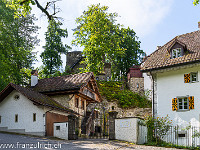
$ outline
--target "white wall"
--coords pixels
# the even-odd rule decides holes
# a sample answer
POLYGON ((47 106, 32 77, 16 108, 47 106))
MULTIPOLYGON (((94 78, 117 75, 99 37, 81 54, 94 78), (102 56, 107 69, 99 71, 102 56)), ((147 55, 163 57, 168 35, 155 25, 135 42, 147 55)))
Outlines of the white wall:
POLYGON ((195 66, 193 67, 181 69, 176 70, 166 71, 162 73, 157 73, 157 103, 158 101, 157 108, 157 115, 161 117, 165 117, 165 116, 169 115, 170 119, 173 120, 173 125, 180 125, 185 126, 183 125, 188 125, 189 122, 193 126, 199 126, 200 105, 200 82, 196 82, 197 83, 184 83, 184 74, 192 72, 197 72, 198 70, 198 75, 199 81, 200 81, 200 66, 195 66), (194 96, 194 109, 189 111, 172 111, 172 98, 174 98, 178 96, 187 96, 185 95, 194 96))
POLYGON ((64 122, 60 123, 54 123, 54 136, 59 138, 68 140, 68 122, 64 122), (56 126, 60 126, 60 130, 56 130, 56 126))
POLYGON ((152 82, 151 77, 146 74, 148 73, 143 73, 144 81, 144 90, 146 95, 147 95, 150 100, 152 99, 152 82))
POLYGON ((45 131, 45 117, 42 115, 45 114, 45 113, 43 109, 36 106, 29 100, 24 96, 18 92, 16 91, 14 91, 8 95, 0 104, 0 113, 1 119, 0 128, 3 127, 7 127, 9 131, 10 130, 12 129, 14 132, 14 130, 25 129, 25 132, 29 132, 30 134, 33 132, 40 135, 44 135, 45 131), (14 99, 14 97, 17 93, 21 97, 17 100, 14 99), (34 123, 33 120, 33 113, 36 113, 36 120, 34 123), (18 122, 15 122, 15 114, 18 114, 18 122))
MULTIPOLYGON (((130 142, 135 143, 143 144, 145 141, 146 135, 148 134, 144 133, 138 133, 140 132, 138 123, 139 119, 137 118, 127 118, 123 119, 115 119, 115 135, 116 139, 130 142)), ((147 129, 146 131, 144 127, 144 132, 147 131, 147 129)))

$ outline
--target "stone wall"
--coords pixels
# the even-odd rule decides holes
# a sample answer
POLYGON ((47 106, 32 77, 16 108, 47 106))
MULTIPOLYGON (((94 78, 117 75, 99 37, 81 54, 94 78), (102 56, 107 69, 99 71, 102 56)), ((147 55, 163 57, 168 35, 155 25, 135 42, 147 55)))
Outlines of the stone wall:
POLYGON ((133 77, 129 79, 128 84, 129 89, 134 92, 140 93, 144 92, 144 78, 143 77, 139 78, 133 77))
MULTIPOLYGON (((118 112, 117 117, 118 118, 132 117, 136 117, 145 118, 145 116, 152 115, 152 111, 151 108, 133 108, 125 109, 118 107, 117 103, 116 101, 110 102, 108 102, 104 97, 103 100, 101 103, 97 104, 95 108, 97 108, 101 114, 103 111, 103 109, 101 108, 105 107, 106 112, 114 111, 118 112)), ((91 108, 93 108, 93 105, 91 104, 87 107, 87 111, 91 111, 91 108)))

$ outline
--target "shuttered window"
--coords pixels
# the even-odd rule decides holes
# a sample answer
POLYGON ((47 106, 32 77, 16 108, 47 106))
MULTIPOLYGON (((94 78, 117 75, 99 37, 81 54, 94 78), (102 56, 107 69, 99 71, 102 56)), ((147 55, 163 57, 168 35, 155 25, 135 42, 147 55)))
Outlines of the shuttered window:
POLYGON ((183 110, 189 110, 194 109, 194 96, 189 96, 191 97, 187 97, 173 98, 172 101, 172 111, 183 110))
POLYGON ((184 83, 189 83, 198 82, 198 72, 192 72, 188 74, 184 74, 184 83))

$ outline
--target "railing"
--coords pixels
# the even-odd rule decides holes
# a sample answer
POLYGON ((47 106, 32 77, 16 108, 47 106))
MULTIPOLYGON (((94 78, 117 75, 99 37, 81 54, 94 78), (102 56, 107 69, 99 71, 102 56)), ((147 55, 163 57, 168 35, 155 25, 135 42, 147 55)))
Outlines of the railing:
MULTIPOLYGON (((160 140, 164 143, 166 143, 179 146, 192 147, 200 147, 200 127, 189 126, 185 127, 176 125, 177 126, 170 126, 170 127, 167 133, 163 137, 159 137, 159 135, 157 131, 159 129, 156 129, 154 133, 155 133, 155 138, 160 140)), ((149 140, 148 137, 147 139, 149 140)))
POLYGON ((95 99, 95 94, 91 92, 91 91, 86 88, 83 90, 83 94, 84 94, 93 99, 95 99))

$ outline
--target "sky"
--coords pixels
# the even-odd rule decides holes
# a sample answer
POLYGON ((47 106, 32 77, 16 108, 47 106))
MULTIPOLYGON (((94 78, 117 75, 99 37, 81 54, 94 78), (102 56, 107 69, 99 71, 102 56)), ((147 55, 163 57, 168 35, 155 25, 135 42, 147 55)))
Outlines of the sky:
MULTIPOLYGON (((81 51, 84 49, 81 47, 71 45, 71 42, 74 38, 72 29, 76 28, 77 24, 75 23, 75 19, 83 14, 83 11, 88 9, 88 6, 99 3, 103 6, 104 5, 109 7, 108 12, 112 13, 116 12, 119 16, 117 19, 117 23, 119 23, 125 27, 129 27, 135 31, 139 41, 141 42, 140 48, 148 55, 155 51, 157 46, 162 46, 176 36, 179 35, 199 30, 198 25, 199 20, 200 22, 200 5, 196 6, 193 5, 193 0, 61 0, 56 3, 56 7, 59 7, 61 11, 56 15, 63 18, 63 24, 62 28, 67 28, 68 32, 68 38, 63 40, 63 43, 68 45, 72 47, 72 51, 81 51)), ((40 40, 40 45, 35 48, 34 51, 37 52, 37 57, 38 61, 33 63, 34 68, 39 67, 42 63, 40 57, 41 52, 45 50, 41 47, 45 45, 45 38, 44 34, 47 29, 48 21, 45 15, 35 6, 33 6, 32 14, 35 14, 38 19, 36 23, 40 28, 38 37, 40 40)), ((66 57, 62 55, 63 67, 64 69, 66 62, 66 57)), ((47 0, 40 0, 41 5, 45 7, 47 0)))

